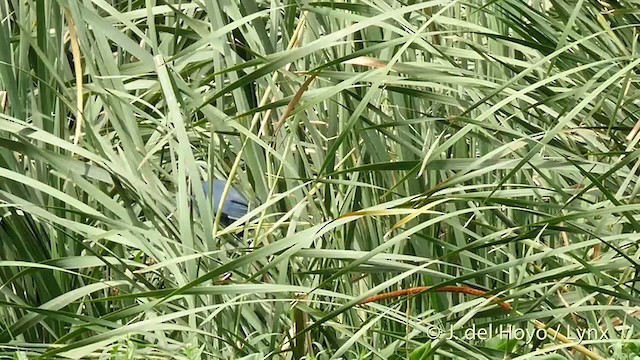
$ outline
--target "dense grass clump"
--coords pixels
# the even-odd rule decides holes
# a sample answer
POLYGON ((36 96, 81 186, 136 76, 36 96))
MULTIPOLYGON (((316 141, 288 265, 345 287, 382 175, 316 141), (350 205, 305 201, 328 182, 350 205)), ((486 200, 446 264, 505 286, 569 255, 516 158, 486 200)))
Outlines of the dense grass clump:
POLYGON ((0 0, 0 357, 16 358, 351 359, 637 359, 640 355, 640 127, 639 42, 640 14, 634 1, 558 0, 436 1, 169 0, 123 1, 109 0, 0 0), (224 178, 252 201, 251 213, 229 225, 203 194, 202 180, 224 178))

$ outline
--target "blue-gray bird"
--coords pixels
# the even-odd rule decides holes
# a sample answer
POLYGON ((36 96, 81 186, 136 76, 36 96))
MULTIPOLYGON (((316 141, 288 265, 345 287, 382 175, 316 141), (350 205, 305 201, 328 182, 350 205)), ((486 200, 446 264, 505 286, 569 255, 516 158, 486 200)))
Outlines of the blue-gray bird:
MULTIPOLYGON (((249 204, 245 197, 236 189, 231 186, 224 201, 222 208, 222 216, 223 220, 230 220, 230 222, 238 220, 249 212, 249 204)), ((214 178, 212 191, 213 195, 212 199, 213 211, 217 211, 221 200, 226 183, 226 181, 214 178)), ((209 195, 210 185, 208 181, 203 181, 203 188, 205 196, 210 197, 209 195)))

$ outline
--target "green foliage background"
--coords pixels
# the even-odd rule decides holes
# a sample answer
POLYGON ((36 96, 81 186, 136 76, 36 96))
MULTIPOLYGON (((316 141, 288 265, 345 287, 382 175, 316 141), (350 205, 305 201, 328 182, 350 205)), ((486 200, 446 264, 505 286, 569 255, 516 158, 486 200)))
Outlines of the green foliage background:
POLYGON ((483 359, 633 359, 640 356, 640 270, 639 98, 638 1, 540 0, 459 1, 155 0, 0 0, 0 355, 12 358, 132 358, 483 359), (225 228, 203 195, 201 179, 224 178, 254 201, 251 214, 225 228), (473 286, 513 305, 507 314, 493 299, 436 291, 364 305, 357 303, 381 292, 424 286, 473 286), (545 339, 465 338, 466 330, 488 328, 549 329, 545 339), (573 340, 586 333, 593 335, 576 345, 573 340))

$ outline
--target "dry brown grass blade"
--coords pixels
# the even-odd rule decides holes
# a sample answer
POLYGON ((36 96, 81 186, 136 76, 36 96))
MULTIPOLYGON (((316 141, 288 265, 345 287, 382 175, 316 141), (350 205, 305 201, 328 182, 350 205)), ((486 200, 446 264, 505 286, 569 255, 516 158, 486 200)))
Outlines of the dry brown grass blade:
POLYGON ((347 60, 343 62, 345 64, 356 65, 374 68, 383 68, 387 66, 387 63, 381 60, 371 57, 363 56, 347 60))
POLYGON ((360 304, 364 304, 373 302, 377 302, 389 299, 411 295, 416 295, 433 289, 434 292, 453 293, 462 293, 476 296, 480 296, 493 299, 502 308, 506 311, 511 311, 512 307, 510 304, 505 302, 500 299, 493 296, 484 291, 466 286, 445 286, 434 288, 431 286, 423 286, 406 289, 403 289, 372 296, 367 298, 360 302, 360 304))
POLYGON ((286 120, 290 115, 291 113, 299 103, 302 96, 307 90, 310 85, 316 77, 318 73, 314 73, 309 76, 301 86, 296 93, 289 103, 287 107, 276 125, 274 133, 277 135, 280 129, 284 124, 286 120))

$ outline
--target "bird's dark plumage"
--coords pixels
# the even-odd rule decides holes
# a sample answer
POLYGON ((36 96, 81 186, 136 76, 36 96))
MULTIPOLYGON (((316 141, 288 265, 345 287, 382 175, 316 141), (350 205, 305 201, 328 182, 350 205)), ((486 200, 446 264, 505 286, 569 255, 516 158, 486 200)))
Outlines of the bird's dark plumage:
MULTIPOLYGON (((238 220, 249 212, 249 204, 245 197, 235 188, 231 187, 228 192, 226 197, 224 200, 222 208, 222 215, 233 221, 238 220)), ((212 190, 213 196, 211 197, 209 193, 210 188, 210 184, 207 180, 203 182, 203 189, 206 196, 212 199, 213 211, 217 211, 220 203, 226 182, 225 180, 215 179, 213 182, 213 186, 212 190)))

